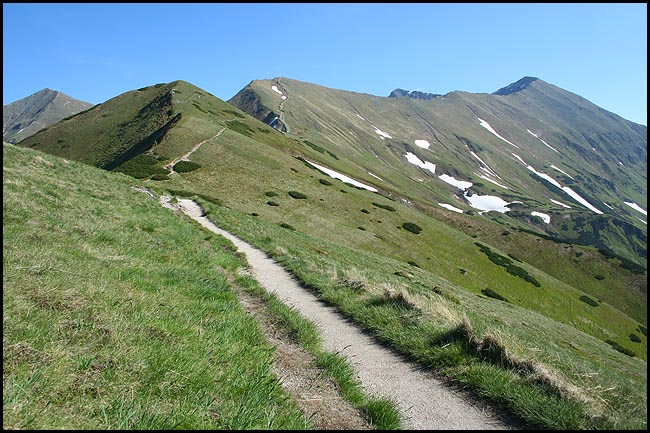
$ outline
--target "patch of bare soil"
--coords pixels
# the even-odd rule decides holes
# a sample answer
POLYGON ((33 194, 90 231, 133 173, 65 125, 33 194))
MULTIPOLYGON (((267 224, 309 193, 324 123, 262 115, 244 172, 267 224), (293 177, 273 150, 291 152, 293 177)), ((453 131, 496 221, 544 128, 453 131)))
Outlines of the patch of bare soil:
POLYGON ((230 279, 241 304, 246 311, 257 320, 265 334, 269 343, 275 348, 273 370, 285 390, 292 395, 305 416, 310 419, 317 430, 364 430, 372 428, 359 411, 340 396, 338 386, 330 379, 323 374, 323 370, 314 365, 314 357, 296 344, 284 333, 280 330, 273 320, 263 301, 239 287, 230 279))

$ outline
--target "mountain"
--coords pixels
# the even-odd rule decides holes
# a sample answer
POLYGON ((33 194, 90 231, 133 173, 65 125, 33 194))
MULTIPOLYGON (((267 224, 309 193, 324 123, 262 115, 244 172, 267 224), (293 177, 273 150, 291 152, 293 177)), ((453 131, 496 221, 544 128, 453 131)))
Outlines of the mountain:
POLYGON ((27 97, 3 106, 3 141, 15 143, 63 119, 90 108, 92 104, 72 98, 60 92, 46 88, 27 97))
MULTIPOLYGON (((20 141, 18 145, 125 174, 158 193, 197 198, 212 219, 273 256, 306 285, 369 331, 425 364, 455 365, 486 332, 523 359, 533 359, 563 369, 562 377, 588 395, 611 379, 643 406, 644 363, 647 356, 647 300, 646 227, 639 209, 646 207, 646 129, 606 111, 573 94, 537 79, 504 95, 454 92, 431 99, 384 97, 333 89, 286 78, 253 81, 228 102, 182 80, 130 90, 20 141), (394 333, 398 329, 418 336, 417 342, 394 333), (414 309, 408 296, 419 297, 422 306, 414 309), (476 325, 475 331, 455 319, 464 318, 476 325), (426 328, 447 318, 443 328, 426 328), (391 308, 398 312, 389 321, 386 315, 391 308), (435 347, 435 357, 426 350, 435 347)), ((534 380, 531 376, 503 382, 514 386, 534 380)), ((49 189, 42 193, 55 202, 62 193, 49 189)), ((555 399, 568 394, 548 384, 555 399)), ((524 400, 508 393, 508 405, 524 400)), ((485 383, 472 382, 480 392, 485 383)), ((97 194, 98 207, 105 198, 97 194)))

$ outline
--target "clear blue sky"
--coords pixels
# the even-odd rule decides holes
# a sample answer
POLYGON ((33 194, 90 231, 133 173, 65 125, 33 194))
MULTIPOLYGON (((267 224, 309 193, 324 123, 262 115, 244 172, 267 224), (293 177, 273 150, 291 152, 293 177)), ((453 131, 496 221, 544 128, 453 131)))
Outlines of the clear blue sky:
POLYGON ((35 4, 3 3, 3 105, 28 96, 46 87, 91 103, 99 103, 135 88, 183 79, 227 101, 252 80, 286 77, 334 88, 385 96, 396 88, 444 94, 456 90, 488 94, 525 76, 534 76, 576 94, 631 121, 647 125, 647 3, 607 4, 531 4, 439 3, 419 4, 278 3, 152 4, 35 4))

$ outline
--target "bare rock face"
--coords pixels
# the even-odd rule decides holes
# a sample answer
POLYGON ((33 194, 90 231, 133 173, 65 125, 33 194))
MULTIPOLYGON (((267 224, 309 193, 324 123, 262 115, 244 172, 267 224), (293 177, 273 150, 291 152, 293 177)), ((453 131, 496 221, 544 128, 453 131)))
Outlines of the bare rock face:
POLYGON ((389 95, 389 97, 396 98, 400 98, 404 97, 413 99, 432 100, 442 95, 438 94, 416 91, 410 91, 398 88, 392 91, 389 95))
POLYGON ((46 88, 27 97, 3 106, 3 140, 10 143, 15 143, 61 120, 91 108, 93 104, 77 100, 57 91, 46 88))

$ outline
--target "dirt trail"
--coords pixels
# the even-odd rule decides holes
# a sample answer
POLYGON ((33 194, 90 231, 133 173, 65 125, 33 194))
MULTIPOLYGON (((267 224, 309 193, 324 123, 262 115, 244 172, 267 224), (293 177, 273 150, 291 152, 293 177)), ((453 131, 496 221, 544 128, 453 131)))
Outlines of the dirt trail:
POLYGON ((170 174, 174 174, 173 166, 178 162, 182 160, 189 160, 189 157, 201 147, 204 143, 213 139, 219 136, 223 133, 226 128, 225 127, 222 129, 213 136, 194 145, 194 147, 188 152, 182 156, 173 160, 173 161, 163 166, 166 169, 170 170, 170 174))
MULTIPOLYGON (((199 205, 193 201, 180 199, 178 208, 207 229, 232 241, 238 249, 246 255, 254 276, 263 287, 287 304, 295 307, 300 313, 314 322, 320 331, 325 349, 338 352, 347 358, 358 374, 358 378, 365 389, 371 394, 390 399, 396 403, 404 419, 404 427, 408 429, 457 429, 480 430, 513 429, 518 428, 504 421, 490 410, 480 408, 458 392, 423 370, 418 365, 408 362, 385 347, 378 344, 344 318, 333 308, 326 305, 301 286, 281 267, 260 250, 216 226, 206 218, 199 205)), ((169 197, 161 197, 161 202, 164 206, 175 209, 169 197)))

